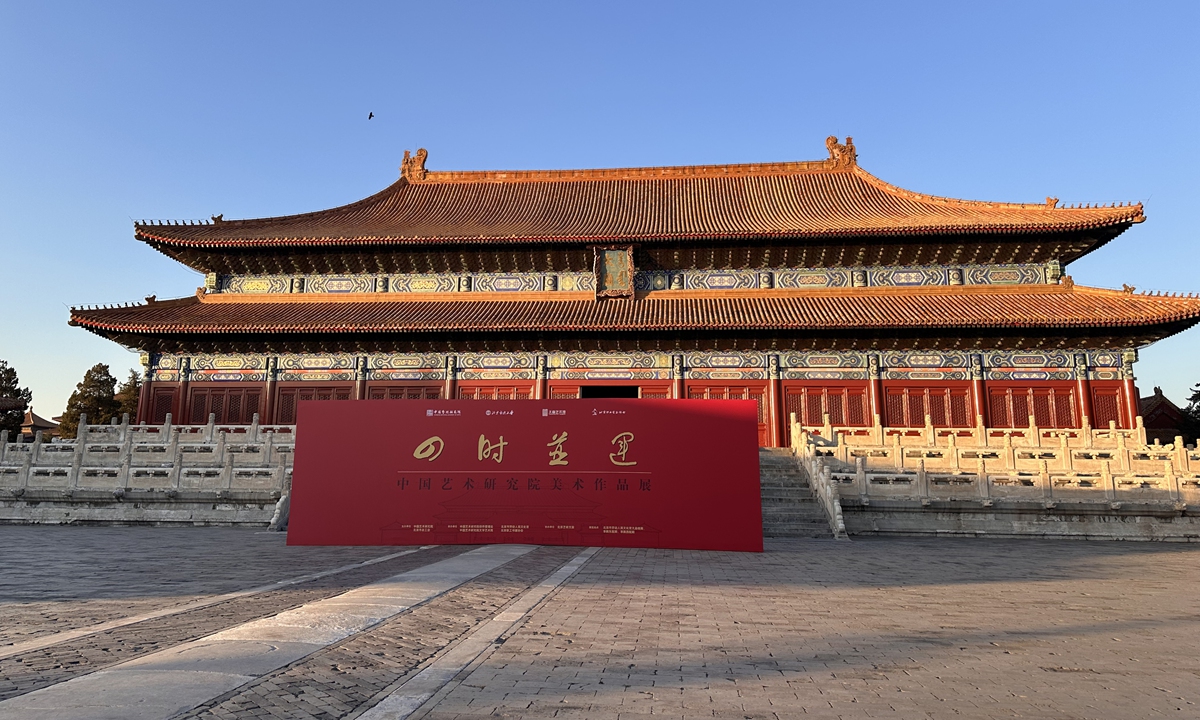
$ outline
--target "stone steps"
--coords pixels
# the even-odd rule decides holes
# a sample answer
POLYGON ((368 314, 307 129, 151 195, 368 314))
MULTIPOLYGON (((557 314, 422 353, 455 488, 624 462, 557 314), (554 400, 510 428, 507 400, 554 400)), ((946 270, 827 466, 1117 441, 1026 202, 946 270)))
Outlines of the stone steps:
POLYGON ((771 448, 760 449, 760 481, 764 537, 833 537, 824 511, 813 496, 810 485, 795 460, 787 450, 771 448))

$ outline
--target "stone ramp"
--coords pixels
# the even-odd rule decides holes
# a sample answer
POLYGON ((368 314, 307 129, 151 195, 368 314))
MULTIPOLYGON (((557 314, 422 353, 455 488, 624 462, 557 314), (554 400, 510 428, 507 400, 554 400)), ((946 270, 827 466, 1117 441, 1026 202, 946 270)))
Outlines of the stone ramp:
POLYGON ((823 509, 814 497, 807 478, 787 448, 760 448, 760 482, 763 518, 763 532, 765 537, 824 538, 833 537, 828 518, 823 509))

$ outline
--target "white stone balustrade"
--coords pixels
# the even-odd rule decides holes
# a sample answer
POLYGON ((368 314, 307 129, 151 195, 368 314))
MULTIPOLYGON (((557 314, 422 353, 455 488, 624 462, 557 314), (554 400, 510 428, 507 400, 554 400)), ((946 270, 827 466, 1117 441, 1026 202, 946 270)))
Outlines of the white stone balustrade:
POLYGON ((220 426, 211 421, 205 426, 173 426, 169 416, 164 426, 130 425, 127 417, 110 425, 88 425, 82 417, 75 441, 44 442, 39 432, 33 443, 8 443, 7 432, 0 432, 0 522, 42 521, 153 522, 268 522, 279 499, 289 492, 294 447, 294 426, 262 426, 256 420, 249 426, 220 426))
POLYGON ((1188 503, 1200 503, 1200 450, 1183 445, 1182 437, 1167 445, 1147 444, 1140 416, 1134 430, 1091 428, 1060 430, 1036 428, 1002 429, 992 428, 948 429, 931 427, 902 429, 835 427, 805 427, 791 416, 793 447, 799 457, 822 458, 843 498, 903 498, 924 500, 977 498, 988 504, 994 499, 1122 503, 1163 503, 1182 508, 1188 503))

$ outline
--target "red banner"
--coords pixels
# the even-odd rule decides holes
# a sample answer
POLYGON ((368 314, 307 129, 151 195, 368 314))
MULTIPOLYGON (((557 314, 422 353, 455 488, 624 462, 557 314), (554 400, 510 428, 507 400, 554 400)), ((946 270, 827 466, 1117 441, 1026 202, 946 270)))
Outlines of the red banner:
POLYGON ((441 400, 313 401, 300 403, 287 544, 298 545, 386 545, 507 543, 757 551, 763 550, 757 433, 757 407, 754 401, 610 399, 594 400, 445 401, 441 400))

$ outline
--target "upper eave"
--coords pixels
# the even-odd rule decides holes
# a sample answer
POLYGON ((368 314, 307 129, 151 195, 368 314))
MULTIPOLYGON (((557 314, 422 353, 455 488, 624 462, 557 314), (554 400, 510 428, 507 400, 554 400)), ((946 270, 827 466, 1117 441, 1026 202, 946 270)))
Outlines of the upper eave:
POLYGON ((135 223, 136 237, 173 256, 190 249, 212 251, 405 247, 435 249, 460 245, 579 244, 625 241, 645 243, 759 238, 809 240, 866 237, 901 239, 908 236, 1027 235, 1098 231, 1096 245, 1144 219, 1142 204, 1088 207, 1059 207, 1053 198, 1043 203, 996 203, 943 198, 902 189, 876 178, 851 161, 824 161, 754 164, 552 171, 409 172, 379 193, 349 205, 310 213, 269 218, 191 223, 135 223))

